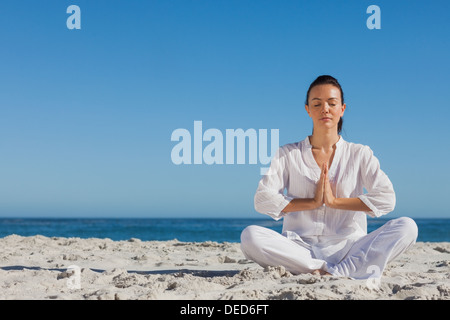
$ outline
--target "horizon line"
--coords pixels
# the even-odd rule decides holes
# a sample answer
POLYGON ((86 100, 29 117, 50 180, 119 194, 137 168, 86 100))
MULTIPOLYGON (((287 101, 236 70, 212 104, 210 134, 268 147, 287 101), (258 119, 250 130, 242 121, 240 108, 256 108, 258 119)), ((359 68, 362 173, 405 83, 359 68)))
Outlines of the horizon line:
MULTIPOLYGON (((185 217, 177 216, 170 217, 156 216, 151 217, 141 216, 132 216, 128 217, 122 216, 64 216, 59 217, 55 216, 0 216, 0 219, 208 219, 212 220, 217 219, 217 220, 221 219, 240 220, 257 220, 264 219, 283 222, 283 219, 277 220, 273 219, 272 217, 261 214, 261 216, 257 217, 252 217, 216 216, 211 217, 199 216, 189 216, 185 217)), ((409 217, 415 219, 450 219, 450 216, 436 216, 428 217, 421 216, 417 217, 409 217)), ((396 216, 389 217, 388 215, 378 217, 373 217, 367 216, 367 218, 371 220, 386 219, 392 219, 399 218, 396 216)))

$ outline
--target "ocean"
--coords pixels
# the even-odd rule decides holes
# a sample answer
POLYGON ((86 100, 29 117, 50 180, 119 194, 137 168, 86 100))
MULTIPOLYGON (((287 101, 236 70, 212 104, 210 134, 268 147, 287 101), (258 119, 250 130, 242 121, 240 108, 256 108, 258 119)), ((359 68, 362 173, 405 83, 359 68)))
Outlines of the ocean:
MULTIPOLYGON (((137 238, 145 241, 150 240, 171 240, 175 239, 185 242, 201 242, 205 241, 228 242, 240 242, 240 232, 247 226, 254 224, 270 228, 281 233, 282 225, 282 220, 276 221, 267 218, 251 219, 184 218, 180 219, 172 218, 0 218, 0 238, 14 234, 25 236, 41 235, 51 237, 108 238, 114 240, 127 240, 133 238, 137 238)), ((450 218, 444 219, 437 219, 415 218, 419 230, 418 241, 429 242, 450 242, 450 218)), ((369 218, 368 223, 368 233, 374 230, 390 220, 382 218, 375 219, 369 218)))

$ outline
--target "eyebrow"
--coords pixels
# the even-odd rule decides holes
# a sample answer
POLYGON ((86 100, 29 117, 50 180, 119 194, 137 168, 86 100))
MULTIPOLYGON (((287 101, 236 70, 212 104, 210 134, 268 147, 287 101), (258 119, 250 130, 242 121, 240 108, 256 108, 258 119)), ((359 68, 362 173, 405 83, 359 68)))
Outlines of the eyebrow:
MULTIPOLYGON (((334 100, 332 99, 338 100, 338 98, 332 97, 327 100, 334 100)), ((314 99, 310 99, 313 100, 323 100, 319 98, 312 98, 314 99)))

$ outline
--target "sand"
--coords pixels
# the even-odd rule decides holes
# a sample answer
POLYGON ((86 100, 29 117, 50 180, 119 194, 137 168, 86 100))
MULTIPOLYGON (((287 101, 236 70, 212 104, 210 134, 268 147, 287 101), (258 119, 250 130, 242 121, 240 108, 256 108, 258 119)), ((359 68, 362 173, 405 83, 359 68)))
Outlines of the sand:
POLYGON ((450 300, 450 243, 420 242, 387 266, 380 281, 370 280, 358 280, 306 274, 293 276, 282 267, 263 268, 244 258, 237 243, 161 241, 142 241, 134 238, 123 241, 94 238, 89 239, 34 236, 27 237, 12 235, 0 239, 0 299, 31 300, 89 300, 93 299, 120 300, 150 299, 163 300, 218 300, 222 299, 251 300, 311 299, 322 300, 402 300, 407 299, 450 300))

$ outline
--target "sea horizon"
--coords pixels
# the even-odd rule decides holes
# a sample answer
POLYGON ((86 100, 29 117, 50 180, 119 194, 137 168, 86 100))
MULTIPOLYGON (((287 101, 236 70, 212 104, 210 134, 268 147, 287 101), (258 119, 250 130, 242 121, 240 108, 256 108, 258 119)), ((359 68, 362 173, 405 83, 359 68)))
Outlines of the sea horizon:
MULTIPOLYGON (((40 235, 51 237, 107 238, 118 241, 136 238, 145 241, 157 241, 178 240, 184 242, 202 242, 206 241, 225 242, 240 242, 240 234, 245 227, 252 224, 260 225, 281 232, 283 220, 276 221, 267 216, 252 218, 226 218, 186 217, 182 218, 170 217, 161 218, 155 217, 30 217, 6 217, 0 218, 0 238, 14 234, 22 236, 29 236, 40 235)), ((450 242, 450 218, 413 218, 419 229, 418 242, 450 242)), ((388 221, 396 218, 382 218, 368 218, 368 233, 380 227, 388 221)))

